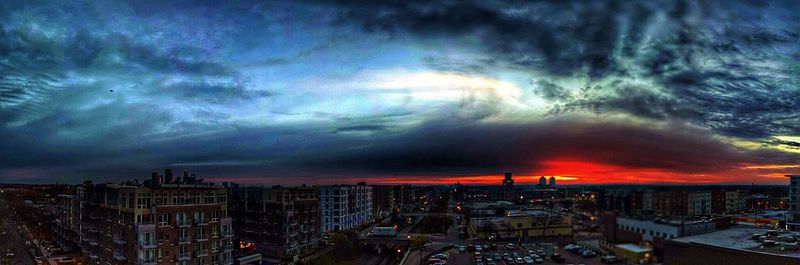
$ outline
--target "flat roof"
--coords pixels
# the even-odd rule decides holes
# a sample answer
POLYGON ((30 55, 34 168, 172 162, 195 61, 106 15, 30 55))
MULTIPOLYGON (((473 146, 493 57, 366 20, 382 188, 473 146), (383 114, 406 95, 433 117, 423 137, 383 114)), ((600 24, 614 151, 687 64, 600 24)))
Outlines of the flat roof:
POLYGON ((615 247, 626 250, 627 251, 635 253, 640 253, 651 252, 653 248, 646 248, 642 246, 635 244, 628 243, 626 244, 619 244, 615 245, 615 247))
POLYGON ((564 214, 559 212, 551 211, 543 209, 528 209, 524 210, 508 210, 507 212, 507 216, 512 217, 536 217, 557 216, 564 216, 564 214))
MULTIPOLYGON (((673 241, 684 243, 691 243, 738 250, 744 251, 748 251, 794 257, 800 257, 800 250, 791 250, 781 251, 780 243, 772 247, 767 247, 761 248, 761 242, 752 239, 753 234, 764 234, 771 229, 740 226, 733 228, 702 234, 671 239, 673 241)), ((786 231, 779 231, 780 234, 785 235, 795 234, 797 233, 786 231)), ((769 240, 779 241, 772 237, 769 240)))

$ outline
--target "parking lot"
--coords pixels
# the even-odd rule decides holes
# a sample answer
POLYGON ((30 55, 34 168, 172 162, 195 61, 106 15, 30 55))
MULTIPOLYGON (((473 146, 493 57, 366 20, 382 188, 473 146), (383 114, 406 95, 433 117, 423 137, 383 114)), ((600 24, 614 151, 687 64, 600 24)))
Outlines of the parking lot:
MULTIPOLYGON (((530 250, 520 246, 515 245, 513 249, 510 249, 503 244, 495 245, 488 244, 489 246, 488 250, 484 249, 481 244, 480 261, 476 260, 475 248, 466 246, 464 251, 460 251, 458 246, 443 253, 447 255, 447 259, 441 261, 447 264, 456 265, 470 265, 474 264, 493 265, 527 264, 521 259, 526 256, 531 256, 530 250), (520 257, 519 261, 516 257, 520 257)), ((595 265, 604 264, 600 260, 599 255, 594 257, 583 257, 579 254, 561 250, 556 252, 561 254, 564 259, 564 262, 556 262, 549 257, 543 257, 547 255, 542 255, 542 263, 537 264, 575 264, 595 265)), ((436 260, 431 260, 428 264, 432 264, 436 260)))

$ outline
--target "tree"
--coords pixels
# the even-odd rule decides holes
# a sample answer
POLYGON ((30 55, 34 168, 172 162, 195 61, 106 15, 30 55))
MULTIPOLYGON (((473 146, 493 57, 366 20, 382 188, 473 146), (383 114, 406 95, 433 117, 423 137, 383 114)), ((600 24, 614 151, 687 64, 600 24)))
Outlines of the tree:
POLYGON ((423 235, 418 235, 413 238, 411 243, 411 247, 420 247, 426 244, 429 240, 429 239, 427 236, 423 235))
POLYGON ((359 244, 358 233, 351 231, 343 231, 333 235, 330 240, 335 243, 334 254, 335 260, 340 261, 348 259, 358 254, 359 244))

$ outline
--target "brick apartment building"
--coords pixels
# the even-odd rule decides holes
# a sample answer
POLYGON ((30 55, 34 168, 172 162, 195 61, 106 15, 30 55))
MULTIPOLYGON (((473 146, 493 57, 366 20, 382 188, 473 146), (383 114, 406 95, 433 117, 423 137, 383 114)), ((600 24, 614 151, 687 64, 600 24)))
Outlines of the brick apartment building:
POLYGON ((81 218, 81 202, 76 194, 61 194, 56 197, 56 202, 53 208, 53 216, 51 229, 54 243, 63 249, 68 252, 79 251, 81 218))
POLYGON ((90 264, 118 265, 196 264, 232 264, 233 237, 232 224, 227 211, 227 192, 225 188, 196 180, 185 172, 183 178, 161 184, 161 176, 153 175, 153 180, 148 183, 128 182, 121 184, 92 184, 88 182, 79 188, 78 195, 82 201, 81 232, 82 254, 90 264))
POLYGON ((263 187, 243 187, 233 186, 230 191, 230 214, 233 219, 237 237, 240 243, 252 252, 260 253, 267 258, 277 259, 277 263, 292 263, 314 252, 319 245, 321 235, 320 230, 319 187, 302 186, 289 188, 277 186, 269 188, 263 187))

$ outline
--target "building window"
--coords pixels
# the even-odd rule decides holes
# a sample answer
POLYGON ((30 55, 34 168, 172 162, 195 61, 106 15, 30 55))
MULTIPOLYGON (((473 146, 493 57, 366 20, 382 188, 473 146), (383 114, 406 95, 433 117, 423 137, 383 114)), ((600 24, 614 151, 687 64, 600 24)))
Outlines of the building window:
POLYGON ((158 214, 158 225, 161 226, 167 226, 169 223, 169 214, 158 214))

